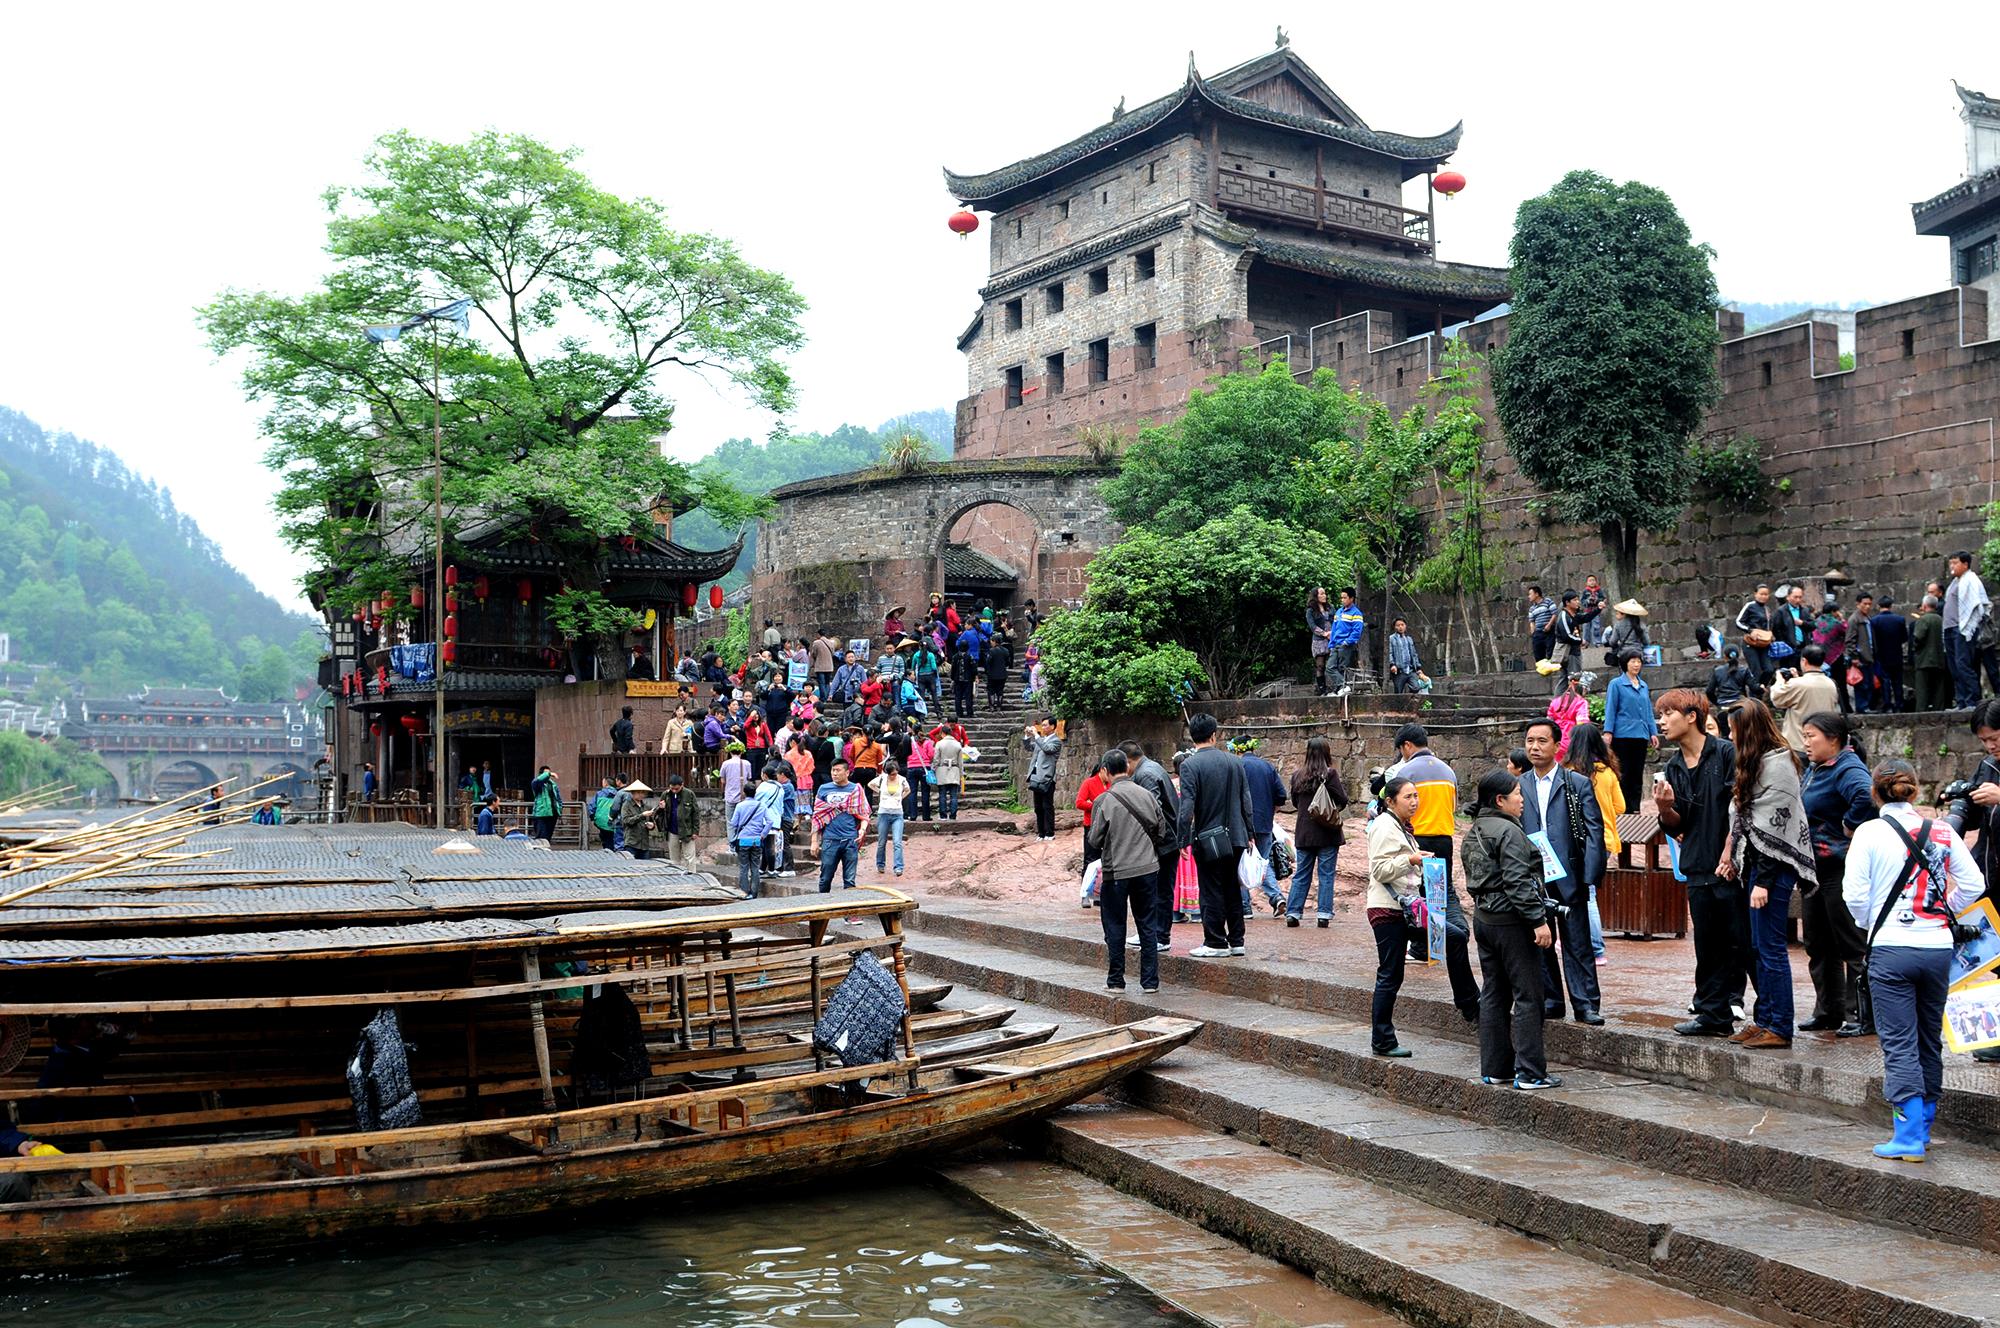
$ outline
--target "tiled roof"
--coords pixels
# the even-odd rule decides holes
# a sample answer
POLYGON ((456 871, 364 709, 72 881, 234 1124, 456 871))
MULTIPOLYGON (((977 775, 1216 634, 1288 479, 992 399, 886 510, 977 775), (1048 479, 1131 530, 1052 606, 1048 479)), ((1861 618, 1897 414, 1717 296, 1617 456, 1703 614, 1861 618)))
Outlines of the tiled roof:
POLYGON ((1983 205, 2000 207, 2000 165, 1962 181, 1938 195, 1912 205, 1913 219, 1918 233, 1928 235, 1947 235, 1966 213, 1976 210, 1983 205))
POLYGON ((1406 293, 1462 300, 1489 306, 1511 298, 1508 269, 1414 259, 1406 260, 1371 258, 1321 246, 1275 240, 1260 236, 1251 247, 1259 258, 1274 265, 1406 293))
POLYGON ((1365 127, 1279 111, 1234 94, 1199 76, 1190 64, 1188 78, 1178 90, 1099 126, 1061 146, 984 174, 961 175, 947 169, 944 173, 948 190, 966 204, 989 204, 1007 193, 1161 126, 1184 108, 1200 103, 1228 116, 1279 126, 1385 155, 1412 166, 1428 166, 1448 156, 1458 147, 1463 123, 1440 135, 1423 137, 1384 133, 1365 127))
POLYGON ((1184 206, 1167 213, 1147 218, 1076 245, 1067 246, 1056 255, 1031 265, 1004 273, 979 291, 981 300, 990 300, 1000 293, 1032 283, 1082 263, 1179 228, 1190 218, 1191 208, 1184 206))
MULTIPOLYGON (((528 694, 538 688, 559 682, 563 675, 554 671, 468 670, 447 666, 443 687, 447 693, 502 694, 528 694)), ((377 691, 372 675, 364 675, 368 688, 367 703, 431 697, 434 689, 430 681, 419 681, 399 675, 391 675, 391 685, 386 697, 377 691)))
POLYGON ((969 545, 945 544, 941 558, 943 576, 949 580, 1011 583, 1017 579, 1017 572, 969 545))

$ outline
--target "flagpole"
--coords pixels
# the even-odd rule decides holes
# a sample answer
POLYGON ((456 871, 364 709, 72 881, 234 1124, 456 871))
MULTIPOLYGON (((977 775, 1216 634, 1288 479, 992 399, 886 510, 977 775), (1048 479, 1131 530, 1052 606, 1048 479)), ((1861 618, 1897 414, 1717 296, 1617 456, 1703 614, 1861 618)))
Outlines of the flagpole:
POLYGON ((430 319, 430 329, 432 334, 434 422, 433 435, 434 489, 434 575, 431 595, 433 607, 433 666, 434 688, 433 739, 434 788, 437 830, 447 829, 444 718, 445 713, 443 644, 445 611, 444 558, 444 540, 442 516, 441 393, 440 354, 436 319, 430 319))

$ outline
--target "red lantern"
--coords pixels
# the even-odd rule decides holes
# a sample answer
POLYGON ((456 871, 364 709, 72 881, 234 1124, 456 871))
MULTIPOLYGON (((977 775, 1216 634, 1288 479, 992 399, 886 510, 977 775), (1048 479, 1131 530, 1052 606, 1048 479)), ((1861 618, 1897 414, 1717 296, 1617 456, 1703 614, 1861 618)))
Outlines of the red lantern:
POLYGON ((448 614, 456 614, 459 610, 459 600, 456 592, 448 592, 445 598, 445 609, 448 614))
POLYGON ((970 236, 979 226, 977 215, 968 209, 962 208, 948 217, 948 227, 962 238, 970 236))
POLYGON ((457 642, 447 639, 442 645, 442 658, 445 665, 452 665, 456 663, 457 655, 457 642))
POLYGON ((444 618, 444 635, 447 640, 455 639, 458 633, 458 623, 455 615, 449 614, 444 618))
POLYGON ((362 623, 366 621, 367 615, 364 609, 358 607, 354 609, 352 616, 355 623, 362 623))
POLYGON ((488 597, 490 589, 489 577, 481 575, 474 580, 474 593, 477 600, 483 604, 488 597))
POLYGON ((682 598, 684 606, 689 609, 693 609, 698 601, 698 586, 693 583, 685 583, 683 587, 682 598))
POLYGON ((710 607, 715 610, 721 610, 725 597, 722 587, 718 583, 710 586, 709 595, 710 607))
POLYGON ((411 587, 409 595, 409 603, 413 609, 423 609, 425 602, 425 593, 421 585, 411 587))
POLYGON ((444 583, 446 587, 455 587, 458 583, 458 572, 455 565, 447 565, 444 571, 444 583))
POLYGON ((369 732, 372 737, 380 738, 382 732, 382 728, 379 722, 369 724, 369 732))
POLYGON ((382 625, 382 620, 377 616, 371 616, 367 621, 368 630, 373 633, 379 633, 382 625))
POLYGON ((524 604, 528 603, 533 597, 533 584, 529 579, 523 578, 517 583, 517 592, 519 600, 524 604))
POLYGON ((1455 170, 1448 169, 1435 175, 1431 184, 1435 191, 1442 194, 1448 199, 1464 189, 1466 185, 1466 178, 1455 170))
POLYGON ((400 721, 407 732, 415 734, 420 726, 420 720, 414 715, 403 715, 400 721))

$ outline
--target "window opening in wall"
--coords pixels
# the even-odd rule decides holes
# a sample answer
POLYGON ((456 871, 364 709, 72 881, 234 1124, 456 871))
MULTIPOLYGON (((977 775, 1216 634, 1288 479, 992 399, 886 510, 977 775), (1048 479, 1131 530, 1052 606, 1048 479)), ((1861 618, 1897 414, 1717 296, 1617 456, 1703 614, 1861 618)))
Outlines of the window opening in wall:
POLYGON ((1108 205, 1109 201, 1109 197, 1108 190, 1102 192, 1101 197, 1101 203, 1108 205))
POLYGON ((1336 341, 1336 361, 1344 361, 1344 342, 1336 341))
POLYGON ((1134 278, 1141 281, 1151 280, 1155 277, 1157 246, 1137 252, 1134 257, 1134 278))
POLYGON ((1048 396, 1057 396, 1064 392, 1065 366, 1063 353, 1059 352, 1047 356, 1045 362, 1045 391, 1048 396))
POLYGON ((1109 362, 1109 338, 1090 342, 1088 349, 1088 365, 1089 383, 1094 384, 1102 384, 1108 380, 1109 362))
POLYGON ((1361 192, 1361 196, 1368 199, 1371 195, 1369 188, 1364 187, 1361 192))
POLYGON ((1277 172, 1274 170, 1267 170, 1267 174, 1268 178, 1275 179, 1277 178, 1277 172))
POLYGON ((1056 207, 1059 218, 1066 219, 1070 216, 1070 200, 1065 199, 1059 202, 1056 207))
POLYGON ((1147 183, 1151 184, 1156 182, 1156 176, 1157 162, 1149 162, 1147 168, 1147 183))
POLYGON ((1773 385, 1773 368, 1772 361, 1766 360, 1761 363, 1762 385, 1767 386, 1773 385))
POLYGON ((1092 296, 1106 294, 1109 289, 1109 268, 1107 266, 1091 270, 1088 275, 1089 291, 1092 296))
POLYGON ((1017 217, 1013 222, 1015 238, 1019 239, 1023 237, 1023 219, 1017 217))
POLYGON ((1157 362, 1156 347, 1156 324, 1150 323, 1134 327, 1135 360, 1134 367, 1136 371, 1148 371, 1155 367, 1157 362))
POLYGON ((1005 326, 1008 331, 1020 330, 1023 325, 1023 300, 1017 297, 1005 303, 1005 326))
POLYGON ((1065 289, 1062 283, 1057 283, 1047 287, 1045 291, 1047 312, 1058 313, 1064 309, 1065 299, 1065 289))
POLYGON ((1400 366, 1396 371, 1396 387, 1403 387, 1405 370, 1400 366))
POLYGON ((1243 172, 1247 169, 1244 164, 1239 162, 1235 164, 1235 170, 1239 172, 1243 172))
POLYGON ((1022 406, 1024 366, 1014 366, 1005 369, 1005 407, 1014 408, 1022 406))
POLYGON ((1915 329, 1903 329, 1902 334, 1902 353, 1904 358, 1910 358, 1914 356, 1915 350, 1915 329))
POLYGON ((1969 247, 1964 252, 1963 272, 1962 281, 1968 284, 1981 279, 2000 269, 2000 236, 1993 236, 1969 247))

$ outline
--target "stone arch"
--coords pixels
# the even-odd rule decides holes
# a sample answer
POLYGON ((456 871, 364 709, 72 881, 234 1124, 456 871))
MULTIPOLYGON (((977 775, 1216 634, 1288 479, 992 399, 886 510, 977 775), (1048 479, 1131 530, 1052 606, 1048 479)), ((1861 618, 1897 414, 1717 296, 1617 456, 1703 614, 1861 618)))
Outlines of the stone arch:
POLYGON ((1023 514, 1036 526, 1037 542, 1052 528, 1049 519, 1039 510, 1038 506, 1012 494, 994 493, 982 495, 949 494, 947 498, 956 500, 956 504, 936 527, 929 543, 931 556, 936 557, 942 553, 952 530, 963 517, 983 507, 992 506, 1008 507, 1023 514))
POLYGON ((176 798, 221 782, 221 778, 211 766, 188 757, 157 769, 153 775, 151 789, 153 796, 164 799, 176 798))
POLYGON ((270 765, 252 779, 262 780, 284 775, 278 782, 266 785, 258 791, 258 796, 272 795, 284 797, 296 803, 307 798, 313 788, 313 775, 300 765, 289 761, 279 761, 270 765))
POLYGON ((927 578, 930 589, 958 601, 964 613, 969 603, 985 600, 1003 611, 1018 608, 1025 599, 1037 598, 1047 577, 1049 525, 1037 506, 1008 495, 984 495, 963 499, 947 512, 931 539, 927 578))

